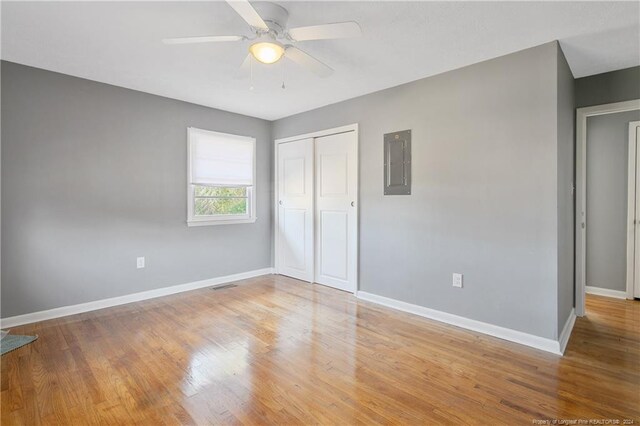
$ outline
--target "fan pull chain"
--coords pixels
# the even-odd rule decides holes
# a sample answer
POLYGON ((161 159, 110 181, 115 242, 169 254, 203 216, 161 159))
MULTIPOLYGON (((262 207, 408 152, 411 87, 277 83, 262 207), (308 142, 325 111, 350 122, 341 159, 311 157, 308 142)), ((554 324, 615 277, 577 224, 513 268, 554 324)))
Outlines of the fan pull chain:
POLYGON ((285 82, 285 65, 286 67, 284 60, 282 63, 282 85, 281 87, 283 90, 286 89, 285 82))

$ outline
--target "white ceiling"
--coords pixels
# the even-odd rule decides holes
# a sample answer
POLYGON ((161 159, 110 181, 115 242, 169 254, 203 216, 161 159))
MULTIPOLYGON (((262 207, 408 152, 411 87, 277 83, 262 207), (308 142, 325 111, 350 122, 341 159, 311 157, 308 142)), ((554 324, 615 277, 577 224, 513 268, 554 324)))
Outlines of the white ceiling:
POLYGON ((360 39, 302 42, 297 45, 332 66, 336 71, 330 78, 321 79, 285 60, 271 67, 262 65, 254 70, 254 91, 249 91, 249 81, 233 78, 247 52, 248 42, 168 46, 160 42, 161 38, 213 34, 249 34, 248 26, 225 2, 3 2, 2 7, 2 58, 6 60, 252 116, 273 120, 555 40, 560 40, 575 78, 640 65, 640 2, 626 2, 277 2, 290 11, 289 27, 357 19, 365 35, 360 39), (283 67, 287 88, 281 90, 283 67))

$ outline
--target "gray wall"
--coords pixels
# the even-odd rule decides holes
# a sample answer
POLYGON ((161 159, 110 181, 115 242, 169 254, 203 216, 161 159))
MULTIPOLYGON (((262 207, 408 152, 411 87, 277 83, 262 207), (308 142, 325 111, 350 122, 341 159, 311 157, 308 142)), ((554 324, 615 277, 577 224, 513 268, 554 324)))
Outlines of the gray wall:
POLYGON ((556 338, 573 304, 573 198, 569 191, 573 175, 573 81, 562 52, 555 42, 284 119, 273 123, 10 63, 2 62, 2 185, 3 317, 266 267, 272 262, 271 194, 273 153, 271 139, 357 122, 360 126, 360 290, 378 294, 549 338, 556 338), (258 137, 258 220, 257 224, 186 228, 186 129, 188 125, 258 137), (382 134, 409 128, 413 130, 413 192, 411 196, 382 196, 382 134), (464 289, 450 286, 453 271, 465 274, 464 289), (147 269, 135 270, 135 256, 147 256, 147 269))
POLYGON ((574 305, 575 238, 574 233, 575 214, 574 209, 574 192, 572 188, 574 184, 575 144, 575 119, 574 78, 561 48, 557 50, 558 58, 557 64, 558 68, 557 103, 558 114, 557 118, 558 186, 557 192, 558 202, 558 319, 558 336, 561 333, 574 305))
POLYGON ((275 139, 353 123, 360 123, 360 290, 549 338, 557 338, 558 330, 558 165, 558 46, 555 42, 276 121, 273 130, 275 139), (413 142, 413 187, 411 196, 383 196, 383 133, 412 128, 413 142), (464 273, 464 289, 452 288, 452 272, 464 273))
POLYGON ((640 66, 625 69, 577 79, 575 81, 576 107, 583 107, 624 101, 636 99, 640 99, 640 66))
POLYGON ((2 316, 5 317, 268 267, 271 263, 271 123, 261 120, 2 61, 2 316), (186 130, 188 126, 257 137, 257 222, 253 224, 186 228, 186 130), (136 270, 136 256, 146 256, 147 268, 136 270))
POLYGON ((628 122, 640 120, 640 111, 628 112, 589 117, 587 121, 587 213, 588 225, 586 233, 586 285, 591 286, 626 291, 626 241, 628 150, 628 122))

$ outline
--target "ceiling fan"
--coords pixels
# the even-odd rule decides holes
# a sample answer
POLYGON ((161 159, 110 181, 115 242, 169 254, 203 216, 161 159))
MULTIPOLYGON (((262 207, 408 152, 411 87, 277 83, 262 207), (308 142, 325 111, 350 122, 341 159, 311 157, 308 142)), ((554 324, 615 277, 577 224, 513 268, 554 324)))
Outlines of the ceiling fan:
POLYGON ((354 21, 290 28, 286 26, 289 14, 286 9, 276 4, 268 2, 256 2, 252 4, 247 0, 225 0, 249 25, 253 36, 237 35, 218 35, 172 38, 164 39, 163 43, 172 45, 181 44, 241 41, 248 40, 253 42, 249 48, 249 52, 241 67, 241 71, 246 71, 250 66, 252 57, 263 64, 273 64, 285 57, 321 77, 326 77, 332 74, 333 69, 292 44, 301 41, 335 39, 357 37, 361 35, 360 25, 354 21))

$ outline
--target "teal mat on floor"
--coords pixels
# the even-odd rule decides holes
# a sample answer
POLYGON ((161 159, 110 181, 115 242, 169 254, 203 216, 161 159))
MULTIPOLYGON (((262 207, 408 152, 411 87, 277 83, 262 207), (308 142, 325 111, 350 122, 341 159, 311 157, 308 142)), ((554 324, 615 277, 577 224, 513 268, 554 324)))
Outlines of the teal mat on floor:
POLYGON ((36 340, 39 336, 13 335, 8 334, 0 341, 0 345, 1 355, 3 355, 30 343, 36 340))

